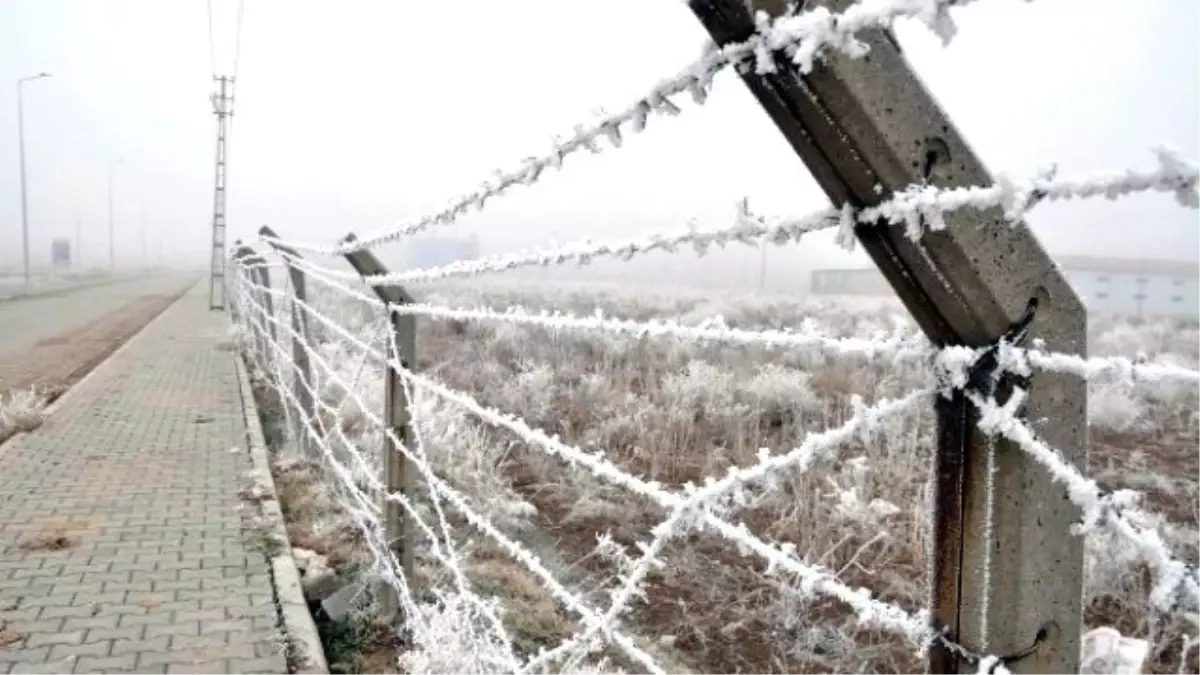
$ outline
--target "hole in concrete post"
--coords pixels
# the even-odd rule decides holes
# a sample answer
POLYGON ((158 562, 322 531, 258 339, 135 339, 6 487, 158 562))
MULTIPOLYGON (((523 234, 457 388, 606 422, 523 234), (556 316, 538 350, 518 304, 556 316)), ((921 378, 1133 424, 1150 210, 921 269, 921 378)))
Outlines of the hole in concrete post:
POLYGON ((1049 308, 1051 303, 1051 296, 1047 288, 1039 285, 1035 290, 1032 297, 1037 301, 1038 311, 1043 312, 1049 308))
MULTIPOLYGON (((949 167, 951 160, 950 151, 946 142, 941 137, 932 137, 925 140, 922 147, 922 177, 928 182, 933 176, 933 172, 939 167, 949 167)), ((944 180, 948 180, 950 175, 939 176, 944 180)))
POLYGON ((1051 307, 1052 296, 1045 286, 1039 285, 1034 290, 1031 298, 1036 304, 1036 312, 1034 318, 1034 335, 1038 332, 1037 330, 1044 321, 1043 317, 1047 315, 1051 307))

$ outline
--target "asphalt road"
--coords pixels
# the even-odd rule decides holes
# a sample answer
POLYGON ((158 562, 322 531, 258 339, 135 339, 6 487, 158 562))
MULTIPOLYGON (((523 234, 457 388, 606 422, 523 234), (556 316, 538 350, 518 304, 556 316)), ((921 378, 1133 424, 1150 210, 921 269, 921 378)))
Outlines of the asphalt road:
POLYGON ((0 301, 0 353, 29 348, 39 341, 47 339, 97 320, 148 294, 161 294, 177 292, 191 281, 199 281, 199 276, 194 273, 174 273, 132 278, 98 286, 64 290, 53 295, 0 301))

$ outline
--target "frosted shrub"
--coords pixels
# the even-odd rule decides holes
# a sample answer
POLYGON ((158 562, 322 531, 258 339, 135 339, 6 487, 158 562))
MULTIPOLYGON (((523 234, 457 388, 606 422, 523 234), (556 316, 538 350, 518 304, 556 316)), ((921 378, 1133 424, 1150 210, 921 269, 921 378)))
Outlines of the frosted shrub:
MULTIPOLYGON (((420 606, 421 619, 407 622, 412 626, 412 648, 399 656, 399 664, 404 671, 413 675, 428 675, 450 673, 488 674, 513 672, 513 656, 478 609, 462 596, 435 591, 436 601, 420 606)), ((499 603, 494 600, 486 600, 496 612, 500 611, 499 603)))
POLYGON ((512 358, 519 358, 524 351, 524 347, 528 339, 528 330, 520 326, 505 323, 488 327, 491 334, 491 348, 504 354, 508 354, 512 358))
POLYGON ((758 367, 754 376, 747 381, 739 384, 738 394, 746 399, 746 403, 752 403, 764 412, 778 414, 793 410, 803 412, 819 409, 820 405, 819 398, 811 388, 809 375, 802 371, 773 364, 766 364, 758 367))
POLYGON ((873 528, 877 527, 888 517, 895 515, 901 511, 897 506, 885 500, 871 497, 874 492, 870 483, 869 459, 863 455, 844 463, 844 469, 836 476, 825 476, 826 483, 832 490, 826 495, 835 505, 833 512, 839 519, 851 521, 860 527, 873 528))
POLYGON ((694 360, 687 364, 686 372, 669 374, 662 381, 662 392, 674 402, 681 416, 686 418, 702 411, 716 414, 733 409, 734 375, 728 371, 703 361, 694 360))
POLYGON ((1135 327, 1127 323, 1122 322, 1113 325, 1107 330, 1100 334, 1091 346, 1094 353, 1130 356, 1147 352, 1148 335, 1143 326, 1135 327))
MULTIPOLYGON (((435 591, 436 601, 420 606, 421 620, 408 622, 417 628, 413 632, 411 649, 399 655, 398 664, 404 672, 413 675, 439 675, 447 673, 490 674, 513 673, 516 661, 477 606, 472 605, 460 595, 435 591)), ((588 660, 555 670, 563 675, 622 675, 624 671, 614 668, 604 659, 596 661, 588 660)), ((498 613, 502 613, 503 607, 496 600, 487 600, 487 604, 498 613)))
POLYGON ((1089 386, 1088 408, 1087 412, 1089 425, 1095 428, 1118 432, 1128 432, 1145 428, 1145 410, 1142 402, 1130 386, 1124 383, 1096 383, 1089 386))
POLYGON ((522 414, 536 420, 543 421, 551 419, 555 411, 554 405, 557 392, 557 385, 554 370, 548 364, 525 361, 518 365, 519 375, 507 381, 501 394, 504 399, 520 404, 522 414))
POLYGON ((508 461, 508 455, 504 448, 493 443, 485 428, 461 409, 423 390, 417 390, 414 403, 414 420, 418 428, 423 448, 432 464, 459 489, 477 498, 484 512, 495 515, 499 525, 520 528, 529 525, 528 519, 536 514, 536 508, 514 492, 510 483, 503 478, 503 471, 508 461))

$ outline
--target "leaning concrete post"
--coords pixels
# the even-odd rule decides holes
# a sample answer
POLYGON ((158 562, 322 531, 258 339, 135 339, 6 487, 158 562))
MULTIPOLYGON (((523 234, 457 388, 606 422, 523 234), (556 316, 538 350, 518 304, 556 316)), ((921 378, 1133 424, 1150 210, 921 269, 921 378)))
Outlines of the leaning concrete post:
MULTIPOLYGON (((416 369, 416 324, 414 316, 397 314, 387 309, 391 334, 385 389, 385 422, 409 451, 413 451, 413 438, 411 415, 401 372, 396 370, 392 362, 398 363, 402 369, 410 371, 416 369)), ((414 584, 416 529, 411 517, 399 503, 385 499, 383 506, 386 519, 385 532, 390 545, 400 544, 400 560, 405 577, 410 585, 414 584)), ((401 493, 411 500, 415 498, 417 469, 394 445, 391 436, 385 435, 383 460, 386 486, 389 493, 401 493)), ((371 251, 363 249, 344 256, 360 276, 366 277, 387 274, 387 270, 371 251)), ((411 296, 399 285, 372 286, 377 296, 388 306, 412 302, 411 296)), ((398 606, 398 600, 391 591, 384 593, 382 610, 387 617, 395 616, 398 606)), ((347 243, 355 241, 352 233, 345 238, 347 243)))

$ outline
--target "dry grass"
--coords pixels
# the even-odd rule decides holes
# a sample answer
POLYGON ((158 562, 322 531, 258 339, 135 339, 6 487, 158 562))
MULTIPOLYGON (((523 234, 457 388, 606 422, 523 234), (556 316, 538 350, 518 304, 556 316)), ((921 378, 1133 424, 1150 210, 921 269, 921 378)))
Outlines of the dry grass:
MULTIPOLYGON (((754 462, 760 446, 779 451, 793 448, 807 433, 841 423, 851 412, 851 396, 872 400, 908 392, 929 375, 923 368, 878 361, 829 360, 777 349, 682 344, 674 341, 559 334, 509 325, 421 322, 420 368, 442 381, 582 447, 601 450, 629 471, 676 486, 754 462)), ((695 533, 672 542, 665 556, 667 566, 648 579, 647 601, 635 603, 625 627, 673 670, 703 672, 914 672, 923 669, 911 646, 894 637, 860 629, 841 606, 807 596, 786 580, 764 576, 761 564, 713 538, 695 533)), ((846 584, 866 586, 882 597, 914 611, 927 599, 929 471, 932 465, 934 423, 929 410, 894 419, 892 426, 843 449, 837 462, 818 463, 809 474, 786 474, 767 489, 749 490, 737 516, 765 539, 794 542, 804 559, 833 569, 846 584)), ((415 402, 415 417, 433 466, 513 538, 530 547, 565 584, 598 606, 605 606, 618 575, 665 513, 423 396, 415 402), (607 533, 613 543, 597 548, 597 538, 607 533)), ((1091 472, 1107 485, 1138 488, 1178 526, 1165 533, 1178 554, 1197 561, 1198 400, 1194 387, 1152 391, 1098 384, 1090 391, 1091 472)), ((812 318, 826 333, 863 336, 910 324, 900 308, 882 301, 865 307, 765 297, 732 298, 611 292, 601 295, 542 289, 481 290, 456 284, 430 293, 429 301, 450 304, 522 305, 637 318, 676 317, 686 321, 719 314, 736 327, 779 328, 812 318)), ((1108 625, 1153 643, 1152 672, 1177 670, 1187 624, 1149 609, 1146 570, 1130 558, 1112 555, 1111 543, 1091 538, 1087 547, 1086 619, 1089 626, 1108 625)), ((523 653, 560 640, 577 626, 525 569, 476 539, 464 523, 452 519, 476 591, 502 599, 506 624, 523 653)), ((1199 360, 1196 325, 1167 322, 1142 324, 1102 319, 1093 321, 1090 344, 1093 355, 1155 353, 1194 368, 1199 360)), ((286 510, 310 511, 308 491, 330 482, 312 466, 291 497, 287 472, 276 478, 286 510)), ((380 434, 349 406, 338 421, 358 448, 370 458, 379 450, 380 434)), ((332 316, 364 336, 371 314, 340 299, 321 299, 332 316)), ((353 379, 354 352, 317 331, 327 357, 353 379)), ((379 368, 369 368, 358 389, 369 407, 383 409, 379 368)), ((320 536, 289 523, 289 532, 301 547, 338 551, 320 536)), ((420 549, 425 588, 447 588, 446 581, 420 549)), ((325 385, 322 396, 336 406, 344 393, 325 385)), ((341 541, 348 552, 361 550, 349 535, 341 541)))

